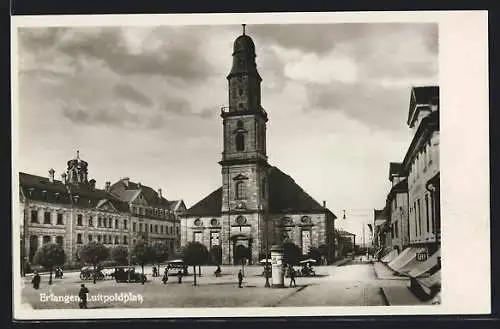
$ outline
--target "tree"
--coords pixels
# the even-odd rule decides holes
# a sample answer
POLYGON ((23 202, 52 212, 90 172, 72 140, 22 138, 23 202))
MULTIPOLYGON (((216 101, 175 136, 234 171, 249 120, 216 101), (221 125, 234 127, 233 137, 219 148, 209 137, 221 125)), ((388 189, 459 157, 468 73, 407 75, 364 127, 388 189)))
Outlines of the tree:
POLYGON ((236 263, 239 262, 241 262, 242 266, 242 271, 244 276, 244 265, 245 259, 249 259, 251 254, 250 253, 250 249, 243 245, 238 245, 235 247, 234 254, 234 258, 236 263))
POLYGON ((316 260, 317 263, 320 264, 321 264, 322 253, 321 253, 320 249, 315 247, 311 247, 309 250, 308 255, 309 258, 316 260))
POLYGON ((207 262, 209 255, 207 248, 202 244, 198 242, 190 242, 183 248, 182 255, 183 260, 185 264, 193 266, 194 274, 194 285, 196 285, 196 266, 199 266, 207 262))
POLYGON ((168 259, 169 255, 169 248, 167 244, 163 242, 159 242, 161 243, 157 243, 153 246, 154 252, 154 261, 158 266, 158 272, 160 272, 160 263, 165 261, 168 259))
POLYGON ((65 263, 66 257, 64 250, 61 246, 57 244, 50 243, 42 246, 35 254, 34 259, 34 263, 40 265, 49 270, 50 275, 49 276, 49 285, 52 284, 52 273, 55 266, 61 266, 65 263))
POLYGON ((137 262, 141 267, 142 273, 142 278, 141 280, 143 285, 145 283, 144 276, 144 265, 155 262, 155 254, 154 247, 150 246, 148 242, 144 240, 140 240, 134 247, 133 253, 137 262))
POLYGON ((300 249, 297 245, 292 242, 285 242, 283 245, 283 254, 284 252, 283 259, 284 263, 288 265, 297 265, 300 260, 302 257, 302 253, 300 249))
POLYGON ((88 264, 92 264, 94 269, 93 282, 95 285, 96 279, 97 265, 103 261, 109 258, 110 254, 109 249, 104 246, 103 244, 92 241, 87 244, 80 249, 79 254, 79 258, 88 264))
POLYGON ((215 245, 211 247, 210 252, 210 258, 211 262, 215 265, 221 265, 222 261, 222 249, 219 245, 215 245))
POLYGON ((111 257, 117 264, 122 265, 127 265, 129 261, 129 255, 128 248, 127 248, 123 246, 115 246, 111 251, 111 257))

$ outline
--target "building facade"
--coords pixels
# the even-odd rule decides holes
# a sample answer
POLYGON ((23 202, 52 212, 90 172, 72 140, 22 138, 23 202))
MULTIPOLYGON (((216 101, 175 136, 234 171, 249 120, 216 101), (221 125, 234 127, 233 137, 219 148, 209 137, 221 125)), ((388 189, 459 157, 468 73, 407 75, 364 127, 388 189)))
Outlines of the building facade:
POLYGON ((218 189, 190 208, 182 218, 181 231, 181 241, 183 245, 195 240, 204 244, 210 249, 218 245, 222 251, 222 263, 227 264, 236 262, 234 251, 240 246, 246 247, 250 254, 249 261, 256 263, 271 245, 283 241, 292 241, 300 247, 305 255, 312 246, 328 245, 328 259, 333 259, 334 251, 334 225, 335 215, 326 208, 326 203, 320 204, 303 191, 292 178, 268 163, 266 148, 266 133, 268 116, 261 104, 261 78, 257 70, 254 40, 244 33, 234 41, 232 68, 228 76, 229 106, 221 111, 223 131, 223 149, 221 162, 222 187, 218 189))
MULTIPOLYGON (((77 157, 68 161, 66 172, 62 173, 61 180, 56 180, 54 176, 54 170, 50 168, 48 178, 19 172, 21 226, 22 266, 25 270, 27 264, 32 262, 36 251, 46 243, 56 243, 62 246, 66 255, 66 265, 71 266, 78 264, 80 260, 78 254, 81 247, 87 243, 93 241, 101 243, 110 248, 117 246, 126 246, 130 251, 137 239, 134 223, 141 221, 150 228, 153 227, 153 234, 145 237, 152 240, 169 241, 173 240, 173 250, 179 246, 179 221, 177 217, 182 210, 183 201, 168 201, 163 198, 162 204, 169 204, 168 215, 164 218, 141 216, 131 211, 135 199, 130 202, 119 193, 113 193, 110 184, 106 183, 105 189, 97 189, 95 179, 88 180, 88 162, 81 160, 77 151, 77 157), (177 228, 160 230, 156 233, 156 226, 163 222, 164 227, 169 225, 177 228)), ((144 207, 151 210, 160 208, 155 204, 151 205, 145 202, 144 207)))
POLYGON ((440 228, 439 163, 439 87, 416 87, 412 89, 409 114, 407 123, 413 132, 413 138, 403 161, 403 175, 407 175, 408 179, 409 223, 409 239, 412 246, 422 247, 426 249, 428 254, 432 254, 439 249, 440 241, 440 228))

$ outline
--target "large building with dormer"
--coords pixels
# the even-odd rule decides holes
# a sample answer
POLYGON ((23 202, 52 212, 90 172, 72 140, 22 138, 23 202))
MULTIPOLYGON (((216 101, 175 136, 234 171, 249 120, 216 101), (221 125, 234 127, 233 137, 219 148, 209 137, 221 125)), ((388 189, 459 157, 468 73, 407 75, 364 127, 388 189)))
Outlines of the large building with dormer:
POLYGON ((160 188, 157 192, 150 187, 131 182, 125 178, 113 184, 106 182, 104 189, 97 188, 95 179, 88 179, 88 163, 82 160, 77 151, 77 156, 67 162, 67 170, 61 174, 61 180, 55 179, 55 172, 50 168, 48 177, 43 177, 19 172, 20 197, 22 266, 32 262, 35 252, 45 243, 56 243, 62 245, 65 251, 68 265, 73 265, 79 262, 78 251, 85 244, 92 241, 99 242, 110 248, 117 246, 127 246, 130 250, 140 238, 152 242, 166 242, 172 254, 178 252, 180 235, 179 214, 186 210, 182 200, 170 201, 163 196, 160 188))
POLYGON ((326 202, 320 204, 310 196, 289 176, 276 167, 269 164, 266 149, 266 130, 268 116, 261 103, 261 85, 262 79, 257 70, 254 40, 244 33, 234 41, 232 68, 228 76, 229 106, 221 110, 223 133, 223 150, 221 162, 222 186, 187 210, 181 221, 181 240, 182 246, 192 241, 202 242, 209 250, 218 245, 222 250, 222 263, 227 264, 237 262, 235 251, 239 246, 244 246, 250 253, 249 261, 255 263, 264 255, 269 246, 278 242, 289 240, 299 246, 305 255, 311 247, 326 246, 328 251, 327 259, 334 260, 334 221, 336 217, 326 206, 326 202))

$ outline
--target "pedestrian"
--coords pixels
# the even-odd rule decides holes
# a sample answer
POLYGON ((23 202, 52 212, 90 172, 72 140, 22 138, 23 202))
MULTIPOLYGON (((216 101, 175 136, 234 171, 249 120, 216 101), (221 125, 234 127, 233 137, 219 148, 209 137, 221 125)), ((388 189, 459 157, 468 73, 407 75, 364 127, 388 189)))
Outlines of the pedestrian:
POLYGON ((290 287, 292 287, 292 282, 293 284, 293 286, 296 287, 295 276, 295 271, 293 267, 291 266, 289 271, 290 279, 290 287))
POLYGON ((178 279, 178 283, 181 284, 182 282, 182 278, 183 274, 181 270, 179 270, 177 274, 178 279))
POLYGON ((38 272, 35 269, 33 278, 32 280, 32 284, 34 289, 39 289, 40 283, 41 282, 41 278, 38 272))
POLYGON ((239 288, 242 288, 243 275, 241 270, 239 270, 238 275, 238 280, 239 288))
POLYGON ((79 293, 80 302, 79 303, 79 307, 82 309, 87 309, 87 298, 89 291, 87 287, 86 288, 84 284, 81 284, 81 287, 79 293))
POLYGON ((164 275, 162 279, 163 284, 165 284, 166 285, 168 281, 168 272, 166 268, 164 274, 164 275))

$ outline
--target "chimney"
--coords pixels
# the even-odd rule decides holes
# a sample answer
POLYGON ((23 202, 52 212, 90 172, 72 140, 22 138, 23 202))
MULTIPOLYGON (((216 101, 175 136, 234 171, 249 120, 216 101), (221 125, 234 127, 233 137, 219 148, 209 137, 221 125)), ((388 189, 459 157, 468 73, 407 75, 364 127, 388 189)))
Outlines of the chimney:
POLYGON ((162 189, 160 189, 162 188, 158 189, 158 197, 161 201, 162 197, 162 189))
POLYGON ((62 183, 65 184, 66 182, 66 176, 67 178, 66 173, 63 172, 61 175, 62 183))
POLYGON ((110 192, 110 186, 112 184, 108 181, 106 181, 105 184, 105 190, 106 192, 110 192))
POLYGON ((95 185, 96 181, 93 179, 92 179, 89 181, 91 190, 94 191, 95 189, 95 185))
POLYGON ((122 180, 124 184, 128 189, 129 185, 129 178, 127 177, 123 178, 122 179, 122 180))
POLYGON ((323 203, 323 207, 326 208, 326 202, 324 199, 323 203))
POLYGON ((53 168, 52 167, 49 171, 49 179, 50 183, 53 183, 54 181, 54 174, 55 172, 53 168))

